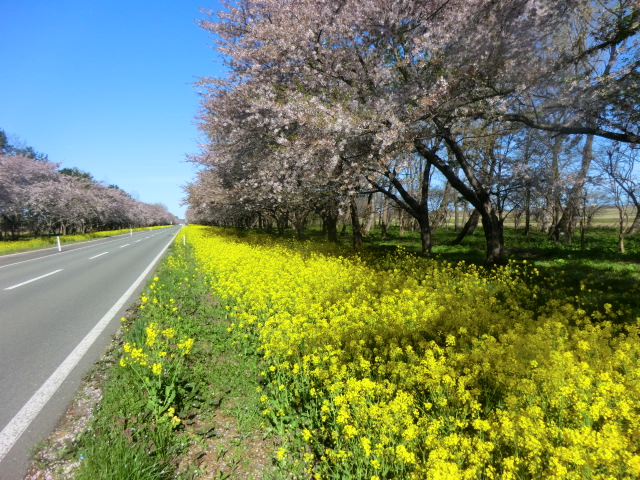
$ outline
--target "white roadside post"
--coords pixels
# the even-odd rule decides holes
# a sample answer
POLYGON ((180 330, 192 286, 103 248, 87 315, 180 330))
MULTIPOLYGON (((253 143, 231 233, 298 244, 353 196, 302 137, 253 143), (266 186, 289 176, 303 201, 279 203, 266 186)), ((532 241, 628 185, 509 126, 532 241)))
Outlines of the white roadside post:
POLYGON ((59 252, 61 251, 61 247, 60 238, 59 236, 56 236, 57 243, 57 247, 59 252))

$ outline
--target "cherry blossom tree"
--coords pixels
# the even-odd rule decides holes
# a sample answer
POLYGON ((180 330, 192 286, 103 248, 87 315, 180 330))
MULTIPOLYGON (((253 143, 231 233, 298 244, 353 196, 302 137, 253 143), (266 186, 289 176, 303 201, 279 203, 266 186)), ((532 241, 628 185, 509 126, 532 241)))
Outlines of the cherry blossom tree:
POLYGON ((57 165, 43 161, 37 161, 31 158, 19 155, 0 155, 0 216, 4 228, 8 230, 13 237, 17 237, 23 222, 29 218, 29 213, 26 207, 29 201, 30 189, 33 185, 49 181, 58 175, 56 171, 57 165))
MULTIPOLYGON (((282 100, 275 95, 270 99, 262 98, 257 103, 255 94, 262 86, 247 82, 230 89, 226 83, 218 82, 208 86, 203 96, 203 112, 200 118, 200 127, 210 141, 203 147, 203 153, 191 159, 206 169, 207 173, 199 175, 199 181, 209 183, 211 200, 207 203, 223 204, 236 220, 241 217, 266 215, 274 219, 281 233, 290 219, 301 237, 308 214, 314 211, 335 225, 330 230, 334 232, 337 218, 330 206, 341 193, 336 191, 337 178, 341 173, 341 161, 334 155, 332 139, 311 138, 316 132, 313 123, 302 126, 309 120, 302 111, 280 112, 282 100)), ((193 186, 188 188, 188 195, 202 197, 206 192, 193 186)))
MULTIPOLYGON (((235 144, 246 148, 271 139, 281 158, 288 157, 294 168, 305 169, 319 158, 345 192, 355 191, 363 178, 374 179, 386 174, 398 180, 398 165, 416 153, 424 159, 426 165, 437 169, 455 190, 479 212, 485 232, 488 264, 501 262, 504 254, 502 227, 496 196, 482 178, 483 174, 472 155, 480 127, 494 132, 497 124, 519 123, 528 127, 568 134, 584 134, 630 142, 637 142, 638 54, 638 7, 634 1, 548 0, 503 0, 491 3, 483 0, 421 1, 399 0, 327 1, 305 0, 239 0, 220 15, 220 22, 204 21, 201 26, 217 35, 218 50, 227 56, 229 77, 220 81, 202 80, 213 88, 210 97, 243 102, 247 122, 230 122, 228 133, 233 136, 248 123, 270 131, 235 144)), ((207 127, 229 121, 228 100, 208 107, 207 127)), ((245 157, 250 165, 257 160, 260 148, 245 157)), ((427 208, 424 195, 416 199, 419 209, 427 208)), ((216 149, 221 136, 210 139, 216 149)), ((394 200, 410 204, 402 195, 394 200)))
POLYGON ((0 156, 0 221, 2 230, 9 231, 13 237, 17 237, 25 229, 34 234, 50 234, 55 232, 65 234, 71 231, 83 233, 97 229, 106 229, 153 225, 164 225, 177 222, 176 218, 162 205, 148 205, 134 200, 120 189, 107 187, 101 183, 94 180, 91 174, 75 169, 58 170, 59 166, 46 160, 20 155, 6 154, 0 156))

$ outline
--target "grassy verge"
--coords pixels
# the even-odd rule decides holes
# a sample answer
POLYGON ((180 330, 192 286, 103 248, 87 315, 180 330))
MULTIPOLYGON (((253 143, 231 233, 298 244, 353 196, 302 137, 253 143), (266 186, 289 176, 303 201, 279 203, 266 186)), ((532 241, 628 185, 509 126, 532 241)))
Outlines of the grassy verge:
POLYGON ((176 243, 142 294, 139 304, 123 319, 120 333, 100 363, 89 374, 85 385, 61 426, 39 449, 28 479, 63 478, 99 480, 191 478, 238 478, 264 478, 270 468, 273 442, 262 435, 257 387, 259 379, 258 357, 229 341, 227 313, 214 298, 188 252, 182 245, 176 243))
MULTIPOLYGON (((15 253, 53 247, 57 245, 57 236, 47 236, 43 237, 28 238, 17 240, 4 240, 0 241, 0 255, 15 253)), ((85 234, 81 234, 60 236, 61 245, 69 244, 112 236, 126 234, 133 230, 133 232, 143 231, 151 229, 165 228, 165 226, 159 226, 157 227, 144 227, 140 228, 93 232, 85 234)))

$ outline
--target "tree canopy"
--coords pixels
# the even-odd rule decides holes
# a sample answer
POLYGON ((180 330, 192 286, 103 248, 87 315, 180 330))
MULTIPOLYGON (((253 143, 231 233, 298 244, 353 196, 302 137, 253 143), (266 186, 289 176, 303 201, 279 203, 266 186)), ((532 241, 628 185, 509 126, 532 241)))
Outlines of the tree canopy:
MULTIPOLYGON (((385 195, 414 217, 422 230, 424 254, 430 251, 429 193, 434 171, 478 211, 486 235, 488 264, 503 261, 502 221, 506 193, 527 182, 533 188, 534 152, 557 138, 579 138, 572 146, 582 153, 582 170, 588 170, 594 138, 638 145, 640 137, 640 54, 638 49, 640 8, 634 0, 541 0, 503 0, 491 3, 485 0, 325 0, 239 0, 200 25, 214 35, 218 51, 225 55, 229 74, 223 79, 201 78, 202 110, 198 120, 207 140, 193 161, 207 168, 187 190, 191 214, 199 215, 204 204, 218 204, 217 215, 241 216, 294 214, 314 210, 327 219, 334 218, 336 209, 353 207, 353 196, 372 189, 385 195), (417 171, 419 182, 409 182, 408 171, 417 171)), ((586 172, 575 181, 581 190, 586 172)))

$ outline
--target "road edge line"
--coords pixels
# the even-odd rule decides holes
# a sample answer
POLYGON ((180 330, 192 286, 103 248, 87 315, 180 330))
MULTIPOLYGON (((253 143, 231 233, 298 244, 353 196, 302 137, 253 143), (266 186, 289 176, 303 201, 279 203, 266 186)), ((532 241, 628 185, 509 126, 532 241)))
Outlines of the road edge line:
POLYGON ((13 447, 20 437, 62 384, 67 377, 78 364, 82 358, 118 312, 125 304, 155 266, 175 239, 181 229, 178 231, 129 288, 74 349, 11 420, 0 433, 0 463, 13 447))

